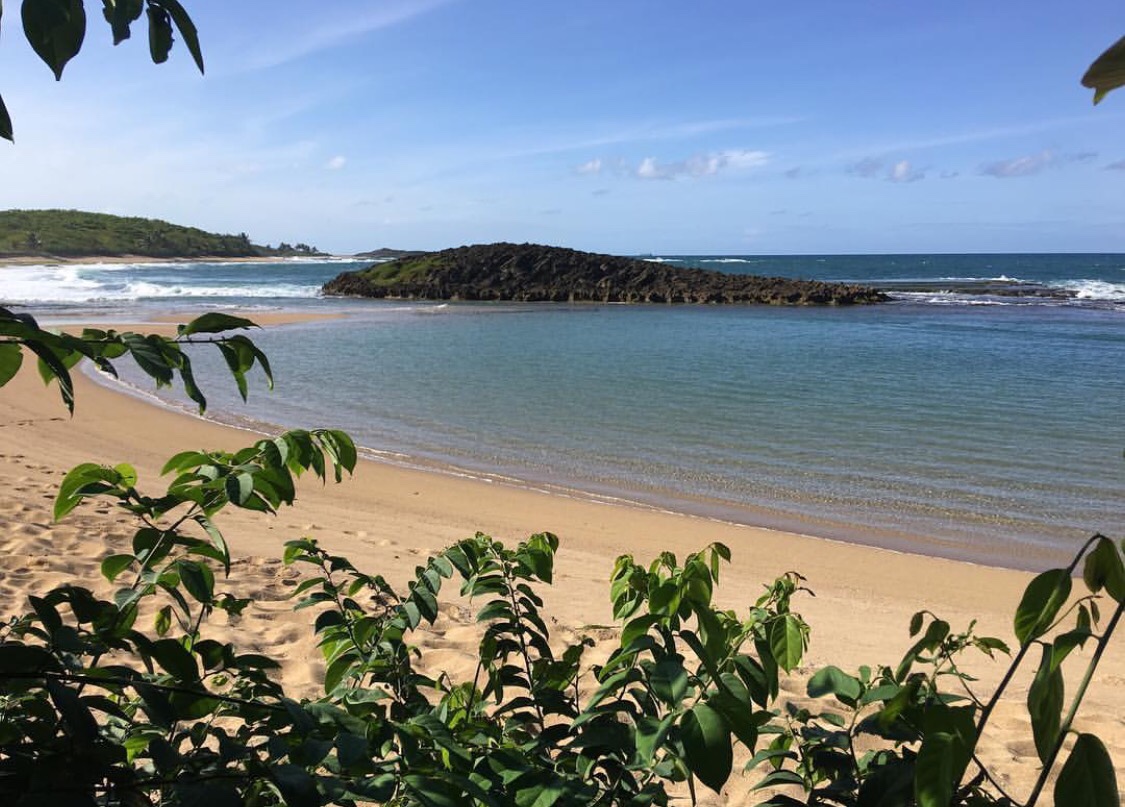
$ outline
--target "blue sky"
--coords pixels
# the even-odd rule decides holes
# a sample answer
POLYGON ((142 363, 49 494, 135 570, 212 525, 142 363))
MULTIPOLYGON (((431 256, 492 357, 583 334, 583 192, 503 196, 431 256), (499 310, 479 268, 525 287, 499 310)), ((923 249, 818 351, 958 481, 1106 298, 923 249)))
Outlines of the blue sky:
POLYGON ((256 242, 303 241, 340 253, 381 247, 432 248, 498 240, 533 241, 617 253, 828 253, 1023 251, 1125 251, 1125 89, 1094 107, 1078 80, 1092 59, 1125 32, 1125 6, 1108 0, 903 3, 593 0, 518 2, 504 0, 248 0, 183 0, 199 28, 208 73, 201 77, 180 42, 165 65, 150 64, 144 25, 116 49, 94 2, 86 44, 58 84, 26 44, 13 7, 0 28, 0 88, 16 126, 16 145, 0 143, 0 207, 60 207, 156 217, 224 232, 247 231, 256 242))

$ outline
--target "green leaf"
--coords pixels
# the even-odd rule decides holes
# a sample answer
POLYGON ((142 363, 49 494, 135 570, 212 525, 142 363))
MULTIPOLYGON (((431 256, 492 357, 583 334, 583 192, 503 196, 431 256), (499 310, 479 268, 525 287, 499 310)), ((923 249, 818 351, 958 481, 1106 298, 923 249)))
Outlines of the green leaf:
POLYGON ((666 703, 673 706, 678 706, 687 692, 688 684, 688 676, 683 663, 683 658, 679 656, 673 656, 661 660, 654 667, 650 676, 650 683, 657 696, 666 703))
POLYGON ((199 413, 202 414, 205 412, 207 405, 206 399, 195 380, 190 359, 186 353, 181 353, 180 373, 183 383, 185 391, 189 398, 197 404, 199 413))
POLYGON ((14 142, 13 128, 10 116, 1 95, 0 98, 0 137, 8 140, 14 142))
POLYGON ((145 373, 155 380, 158 387, 170 386, 174 378, 174 372, 165 353, 165 338, 155 335, 145 336, 133 333, 122 334, 122 340, 136 363, 145 373))
POLYGON ((247 473, 239 473, 228 477, 225 481, 225 489, 229 500, 233 503, 240 506, 245 505, 252 493, 254 481, 252 476, 247 473))
POLYGON ((82 0, 23 0, 21 12, 25 36, 35 52, 52 70, 57 80, 61 79, 64 67, 81 49, 86 27, 86 17, 82 0))
POLYGON ((176 639, 167 638, 156 641, 152 646, 152 655, 164 670, 180 681, 192 683, 198 680, 199 672, 195 658, 176 639))
POLYGON ((831 694, 844 704, 850 706, 854 706, 862 693, 862 687, 859 680, 845 673, 835 666, 829 666, 818 671, 810 679, 807 685, 807 694, 811 697, 822 697, 827 694, 831 694))
POLYGON ((88 495, 92 495, 108 490, 120 479, 116 471, 91 463, 83 463, 69 471, 60 485, 54 507, 54 517, 56 522, 70 512, 88 495))
POLYGON ((402 777, 410 792, 424 807, 462 807, 465 803, 464 794, 446 777, 429 777, 416 774, 409 774, 402 777))
POLYGON ((130 25, 139 18, 143 10, 142 0, 113 0, 112 4, 106 4, 102 11, 106 21, 110 23, 113 34, 113 44, 117 45, 130 37, 130 25))
POLYGON ((668 733, 674 721, 675 713, 666 715, 663 719, 658 721, 655 717, 643 716, 638 717, 636 723, 636 748, 639 762, 646 766, 651 764, 657 751, 662 748, 668 733))
POLYGON ((67 726, 69 735, 81 745, 89 744, 98 734, 98 727, 95 719, 86 705, 80 699, 77 693, 60 682, 53 680, 48 680, 46 686, 52 701, 67 726))
POLYGON ((706 703, 701 703, 685 712, 681 719, 680 726, 687 764, 692 773, 711 789, 718 793, 729 777, 733 762, 731 733, 720 714, 706 703))
POLYGON ((207 454, 196 451, 185 451, 176 454, 166 462, 161 471, 161 475, 165 475, 171 472, 179 472, 189 468, 194 468, 211 462, 211 458, 207 454))
POLYGON ((188 560, 178 560, 176 564, 182 583, 192 597, 202 603, 210 603, 214 597, 214 575, 210 568, 203 564, 188 560))
POLYGON ((249 365, 244 363, 239 350, 226 343, 220 343, 218 347, 227 364, 230 371, 235 380, 240 395, 244 402, 247 400, 247 384, 245 376, 245 372, 249 365))
POLYGON ((160 64, 166 61, 173 42, 173 34, 169 15, 166 10, 150 3, 146 9, 149 25, 149 41, 150 55, 154 64, 160 64))
POLYGON ((115 554, 104 559, 101 564, 101 573, 106 577, 109 582, 113 582, 120 574, 123 571, 130 566, 135 559, 133 555, 129 554, 115 554))
POLYGON ((166 635, 171 626, 171 605, 165 605, 157 612, 154 618, 154 628, 158 636, 162 637, 166 635))
MULTIPOLYGON (((23 354, 20 344, 10 343, 0 344, 0 386, 7 384, 18 372, 22 364, 23 354)), ((4 132, 4 120, 6 113, 0 99, 0 136, 11 139, 10 124, 5 136, 4 132)))
POLYGON ((1113 542, 1104 537, 1099 537, 1093 550, 1086 556, 1083 572, 1084 581, 1091 592, 1096 594, 1104 587, 1109 595, 1120 603, 1125 597, 1125 571, 1120 554, 1113 542))
POLYGON ((777 664, 788 673, 797 667, 801 660, 804 648, 804 635, 801 621, 792 614, 786 614, 771 623, 769 634, 769 644, 773 657, 777 664))
POLYGON ((38 341, 28 341, 26 346, 39 356, 39 371, 46 384, 53 378, 57 379, 63 400, 69 411, 73 413, 74 404, 73 383, 66 365, 48 346, 38 341))
MULTIPOLYGON (((217 333, 230 330, 254 328, 258 327, 255 323, 248 319, 215 312, 209 312, 192 320, 178 329, 181 336, 188 336, 198 333, 217 333)), ((169 6, 168 2, 164 2, 165 7, 169 6)))
POLYGON ((931 704, 924 717, 924 737, 916 761, 914 790, 918 807, 948 807, 972 756, 976 743, 975 714, 973 707, 949 707, 931 704))
POLYGON ((210 519, 205 515, 200 513, 193 516, 193 520, 203 528, 211 540, 212 546, 218 551, 220 559, 224 567, 224 574, 229 576, 231 560, 229 549, 222 534, 210 519))
POLYGON ((1054 802, 1057 807, 1121 807, 1114 765, 1104 745, 1097 736, 1083 733, 1079 735, 1072 750, 1057 779, 1054 790, 1054 802))
POLYGON ((1111 91, 1125 85, 1125 37, 1122 37, 1098 57, 1083 76, 1081 80, 1082 85, 1095 91, 1093 102, 1098 103, 1111 91))
POLYGON ((190 17, 177 0, 162 0, 161 4, 169 13, 191 54, 201 74, 205 72, 203 59, 199 44, 196 28, 190 17))
POLYGON ((1027 705, 1032 724, 1035 745, 1041 761, 1046 762, 1059 735, 1064 695, 1064 683, 1061 670, 1055 662, 1055 654, 1051 644, 1044 644, 1042 648, 1042 660, 1028 692, 1027 705))
POLYGON ((291 807, 317 807, 321 804, 314 777, 301 767, 293 764, 282 764, 270 768, 270 772, 287 805, 291 807))
POLYGON ((1070 595, 1071 587, 1071 579, 1064 569, 1052 569, 1037 575, 1027 587, 1019 605, 1014 620, 1014 633, 1022 646, 1039 636, 1049 628, 1061 607, 1070 595))

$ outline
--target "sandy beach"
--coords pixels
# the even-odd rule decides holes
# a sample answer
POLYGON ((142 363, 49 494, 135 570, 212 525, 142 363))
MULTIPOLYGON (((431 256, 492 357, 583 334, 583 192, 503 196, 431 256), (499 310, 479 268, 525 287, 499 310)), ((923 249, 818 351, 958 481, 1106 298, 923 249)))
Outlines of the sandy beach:
MULTIPOLYGON (((906 626, 915 610, 930 609, 960 630, 975 618, 978 634, 996 636, 1014 645, 1011 618, 1030 574, 859 546, 624 505, 607 504, 472 479, 364 461, 344 484, 323 486, 309 479, 298 486, 298 505, 271 519, 248 513, 224 513, 221 525, 239 560, 232 575, 232 589, 258 599, 237 631, 238 639, 285 661, 285 679, 300 692, 314 695, 322 669, 305 613, 292 614, 287 599, 297 573, 279 563, 283 541, 306 535, 349 557, 361 569, 382 574, 393 583, 403 583, 421 558, 479 530, 511 543, 544 529, 561 536, 555 586, 543 594, 560 640, 586 634, 598 641, 591 659, 605 658, 613 635, 607 581, 615 557, 626 552, 646 561, 664 549, 682 556, 719 540, 733 549, 733 564, 723 572, 719 602, 741 610, 758 596, 763 583, 788 570, 801 571, 816 596, 800 598, 797 607, 812 626, 811 645, 802 670, 785 682, 785 693, 800 701, 809 672, 830 662, 847 670, 861 665, 896 664, 910 643, 906 626)), ((97 562, 130 533, 128 522, 98 505, 86 504, 59 524, 51 523, 51 505, 60 476, 78 462, 133 463, 140 473, 140 488, 159 492, 161 464, 178 450, 241 447, 257 436, 163 409, 76 376, 76 415, 69 417, 54 388, 45 388, 32 370, 26 370, 0 391, 0 486, 0 599, 9 615, 26 608, 25 596, 75 578, 87 585, 104 584, 97 572, 97 562)), ((1023 704, 1031 674, 1028 668, 996 715, 978 753, 1021 798, 1037 775, 1038 763, 1023 704)), ((1121 773, 1125 758, 1125 642, 1119 637, 1107 652, 1075 726, 1103 737, 1121 773)), ((467 606, 450 595, 439 624, 420 633, 427 664, 455 675, 471 671, 478 632, 467 606)), ((705 792, 700 803, 754 804, 763 794, 749 790, 759 776, 735 774, 720 797, 705 792)), ((971 667, 986 694, 1003 672, 1004 664, 983 659, 971 667)), ((1079 671, 1069 664, 1068 694, 1074 691, 1079 671)), ((331 402, 325 399, 325 424, 331 425, 331 402)))

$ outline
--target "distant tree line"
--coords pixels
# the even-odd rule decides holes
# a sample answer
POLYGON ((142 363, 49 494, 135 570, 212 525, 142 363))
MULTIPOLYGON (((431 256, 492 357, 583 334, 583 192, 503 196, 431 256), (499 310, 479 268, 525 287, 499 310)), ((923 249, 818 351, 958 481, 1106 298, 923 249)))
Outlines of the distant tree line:
POLYGON ((0 210, 0 256, 105 257, 127 255, 166 258, 227 257, 258 257, 319 254, 315 247, 301 242, 293 246, 283 242, 276 248, 254 244, 245 232, 236 235, 211 233, 197 228, 178 225, 157 219, 126 217, 72 210, 0 210))

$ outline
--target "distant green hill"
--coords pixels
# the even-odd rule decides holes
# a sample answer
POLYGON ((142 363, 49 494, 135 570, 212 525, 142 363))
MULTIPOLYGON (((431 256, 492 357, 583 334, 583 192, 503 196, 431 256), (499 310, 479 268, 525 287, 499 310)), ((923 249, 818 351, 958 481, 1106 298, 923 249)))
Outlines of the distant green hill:
POLYGON ((156 219, 126 217, 72 210, 0 210, 0 257, 105 257, 127 255, 163 258, 227 257, 231 258, 321 254, 313 247, 300 243, 293 246, 284 243, 278 248, 253 244, 245 233, 237 235, 217 234, 156 219))

